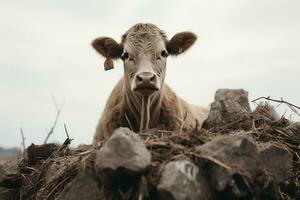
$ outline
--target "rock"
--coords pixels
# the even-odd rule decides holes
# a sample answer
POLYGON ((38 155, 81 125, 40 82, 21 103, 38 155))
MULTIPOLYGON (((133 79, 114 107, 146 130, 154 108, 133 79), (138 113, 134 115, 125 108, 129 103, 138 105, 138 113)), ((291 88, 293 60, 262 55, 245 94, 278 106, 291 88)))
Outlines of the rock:
POLYGON ((151 162, 151 155, 137 134, 131 131, 127 128, 120 128, 115 130, 111 137, 108 139, 104 145, 97 153, 94 167, 96 172, 100 175, 101 179, 105 185, 110 185, 114 183, 122 184, 126 184, 126 182, 131 180, 148 170, 151 162))
POLYGON ((19 197, 19 188, 21 185, 21 178, 18 167, 18 159, 14 159, 0 164, 0 199, 18 199, 19 197))
POLYGON ((248 96, 248 92, 242 89, 220 89, 216 92, 214 101, 211 105, 210 111, 207 119, 203 122, 203 127, 209 129, 217 126, 218 127, 226 125, 231 122, 237 121, 242 119, 250 114, 251 110, 249 105, 248 96))
MULTIPOLYGON (((240 189, 235 184, 235 178, 240 178, 238 174, 241 172, 246 172, 253 175, 255 174, 255 172, 259 165, 259 161, 256 159, 259 157, 259 153, 255 144, 246 137, 241 135, 235 135, 233 136, 226 136, 218 137, 212 141, 205 144, 196 148, 196 150, 203 158, 211 163, 210 165, 211 183, 216 190, 220 191, 225 190, 226 186, 236 190, 240 189)), ((247 193, 247 191, 241 191, 238 193, 247 193)), ((237 193, 236 191, 233 193, 237 193)))
POLYGON ((273 177, 275 185, 281 182, 284 181, 292 175, 292 170, 293 166, 292 157, 291 153, 285 149, 277 145, 268 143, 264 145, 261 151, 261 160, 266 169, 273 177))
POLYGON ((36 145, 32 143, 26 150, 26 159, 29 164, 34 164, 38 161, 43 159, 47 159, 53 152, 59 148, 59 146, 55 144, 51 143, 49 143, 41 145, 36 145))
POLYGON ((157 187, 159 199, 166 200, 190 200, 207 199, 211 199, 212 193, 209 188, 209 184, 200 172, 198 167, 194 164, 189 161, 185 160, 179 161, 173 161, 168 163, 164 168, 161 178, 157 187))
POLYGON ((1 165, 0 166, 0 187, 4 187, 8 188, 13 189, 20 187, 21 183, 21 177, 18 166, 19 167, 18 163, 19 161, 18 159, 14 159, 14 160, 7 161, 1 165))
POLYGON ((89 175, 83 172, 78 173, 76 176, 64 189, 57 199, 58 200, 97 200, 104 199, 103 193, 101 191, 98 187, 98 183, 89 175))
POLYGON ((215 94, 215 101, 234 101, 238 103, 242 108, 248 111, 251 111, 249 104, 248 96, 248 92, 243 89, 218 89, 215 94))
MULTIPOLYGON (((242 132, 240 134, 229 136, 216 137, 214 140, 196 148, 196 152, 200 154, 204 168, 208 169, 208 177, 213 188, 224 198, 232 199, 233 198, 247 198, 255 196, 259 199, 263 197, 258 195, 265 195, 270 188, 275 187, 281 182, 288 179, 291 175, 292 171, 292 157, 286 149, 269 143, 259 146, 250 139, 244 135, 247 134, 242 132)), ((272 189, 273 193, 268 195, 274 196, 278 196, 274 189, 272 189)))

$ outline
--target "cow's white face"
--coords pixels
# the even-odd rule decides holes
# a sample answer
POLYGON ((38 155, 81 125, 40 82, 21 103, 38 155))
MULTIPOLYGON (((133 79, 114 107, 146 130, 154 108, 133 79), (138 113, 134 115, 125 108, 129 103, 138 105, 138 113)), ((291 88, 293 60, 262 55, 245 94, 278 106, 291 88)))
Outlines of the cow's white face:
POLYGON ((112 64, 111 58, 112 59, 122 58, 124 65, 124 76, 126 84, 132 93, 141 96, 150 96, 160 91, 164 83, 166 68, 166 62, 168 55, 179 55, 185 51, 195 42, 196 38, 195 34, 188 32, 177 33, 169 42, 163 32, 156 26, 152 24, 142 24, 137 24, 132 27, 123 35, 121 44, 119 44, 112 39, 107 37, 102 37, 93 41, 92 46, 112 64))
POLYGON ((145 40, 136 45, 130 41, 126 41, 124 45, 123 52, 121 57, 124 63, 124 67, 125 79, 131 90, 134 94, 142 96, 149 96, 157 92, 161 89, 164 82, 166 67, 166 62, 168 54, 164 41, 160 38, 149 40, 145 40))

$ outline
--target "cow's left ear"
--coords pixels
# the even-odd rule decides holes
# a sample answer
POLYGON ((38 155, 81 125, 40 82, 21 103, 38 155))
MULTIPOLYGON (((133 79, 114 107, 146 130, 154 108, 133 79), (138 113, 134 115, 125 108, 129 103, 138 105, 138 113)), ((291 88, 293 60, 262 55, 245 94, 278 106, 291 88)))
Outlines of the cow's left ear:
POLYGON ((188 49, 193 45, 197 38, 197 37, 194 33, 190 32, 180 32, 175 35, 167 42, 166 46, 167 50, 170 55, 178 55, 184 52, 188 49))

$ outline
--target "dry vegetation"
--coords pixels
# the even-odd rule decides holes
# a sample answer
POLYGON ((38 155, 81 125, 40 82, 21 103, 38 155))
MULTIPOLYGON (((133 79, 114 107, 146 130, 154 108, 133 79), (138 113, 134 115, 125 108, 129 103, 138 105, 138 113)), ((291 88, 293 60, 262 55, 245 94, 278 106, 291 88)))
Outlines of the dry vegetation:
MULTIPOLYGON (((148 130, 140 134, 140 137, 152 155, 151 168, 136 181, 128 183, 126 187, 118 186, 107 188, 102 185, 101 180, 96 174, 94 170, 94 159, 98 150, 102 145, 96 148, 88 145, 84 146, 80 146, 72 150, 68 147, 71 141, 68 136, 63 145, 48 144, 40 145, 32 145, 27 148, 26 157, 15 163, 8 163, 1 166, 0 171, 2 175, 0 186, 0 192, 7 197, 14 199, 58 199, 65 187, 76 175, 80 171, 84 171, 96 180, 100 189, 108 199, 154 199, 158 198, 156 188, 163 167, 170 161, 186 159, 191 161, 209 172, 207 162, 211 162, 226 168, 227 165, 214 157, 204 156, 198 153, 196 148, 212 140, 216 137, 222 135, 244 135, 254 140, 259 144, 264 144, 268 142, 277 144, 291 153, 293 162, 292 176, 275 186, 272 183, 270 177, 243 179, 246 182, 248 195, 246 199, 300 199, 300 124, 291 122, 283 117, 278 118, 274 117, 274 113, 268 104, 262 104, 253 112, 243 113, 239 115, 238 119, 233 119, 225 125, 221 124, 211 127, 199 130, 180 130, 173 132, 154 129, 148 130), (202 162, 204 158, 206 162, 202 162)), ((219 199, 219 195, 227 194, 225 191, 216 193, 215 199, 219 199)), ((242 177, 247 177, 247 174, 240 173, 242 177)), ((295 109, 299 109, 295 106, 291 105, 295 109)), ((283 101, 279 103, 287 103, 283 101)))

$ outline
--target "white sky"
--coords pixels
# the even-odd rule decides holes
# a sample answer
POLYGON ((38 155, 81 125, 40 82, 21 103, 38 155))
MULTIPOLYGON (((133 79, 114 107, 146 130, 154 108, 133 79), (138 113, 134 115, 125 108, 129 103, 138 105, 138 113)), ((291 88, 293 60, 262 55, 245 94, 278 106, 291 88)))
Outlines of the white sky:
POLYGON ((215 91, 219 88, 243 88, 249 91, 250 99, 262 96, 281 97, 295 104, 300 104, 299 80, 300 70, 300 0, 238 0, 176 1, 166 0, 98 1, 61 0, 35 1, 0 0, 0 146, 8 147, 21 145, 21 138, 19 128, 23 127, 27 143, 42 143, 55 117, 56 111, 50 94, 54 94, 59 103, 65 102, 56 130, 50 141, 63 142, 65 138, 63 123, 66 123, 74 145, 91 142, 96 124, 110 92, 123 73, 122 62, 115 63, 115 69, 107 72, 103 68, 104 60, 90 46, 90 41, 99 36, 110 36, 119 41, 121 36, 130 26, 140 22, 151 22, 165 30, 169 38, 180 31, 192 31, 198 35, 198 42, 185 54, 176 58, 169 58, 167 66, 167 82, 179 96, 196 105, 207 105, 213 101, 215 91))

